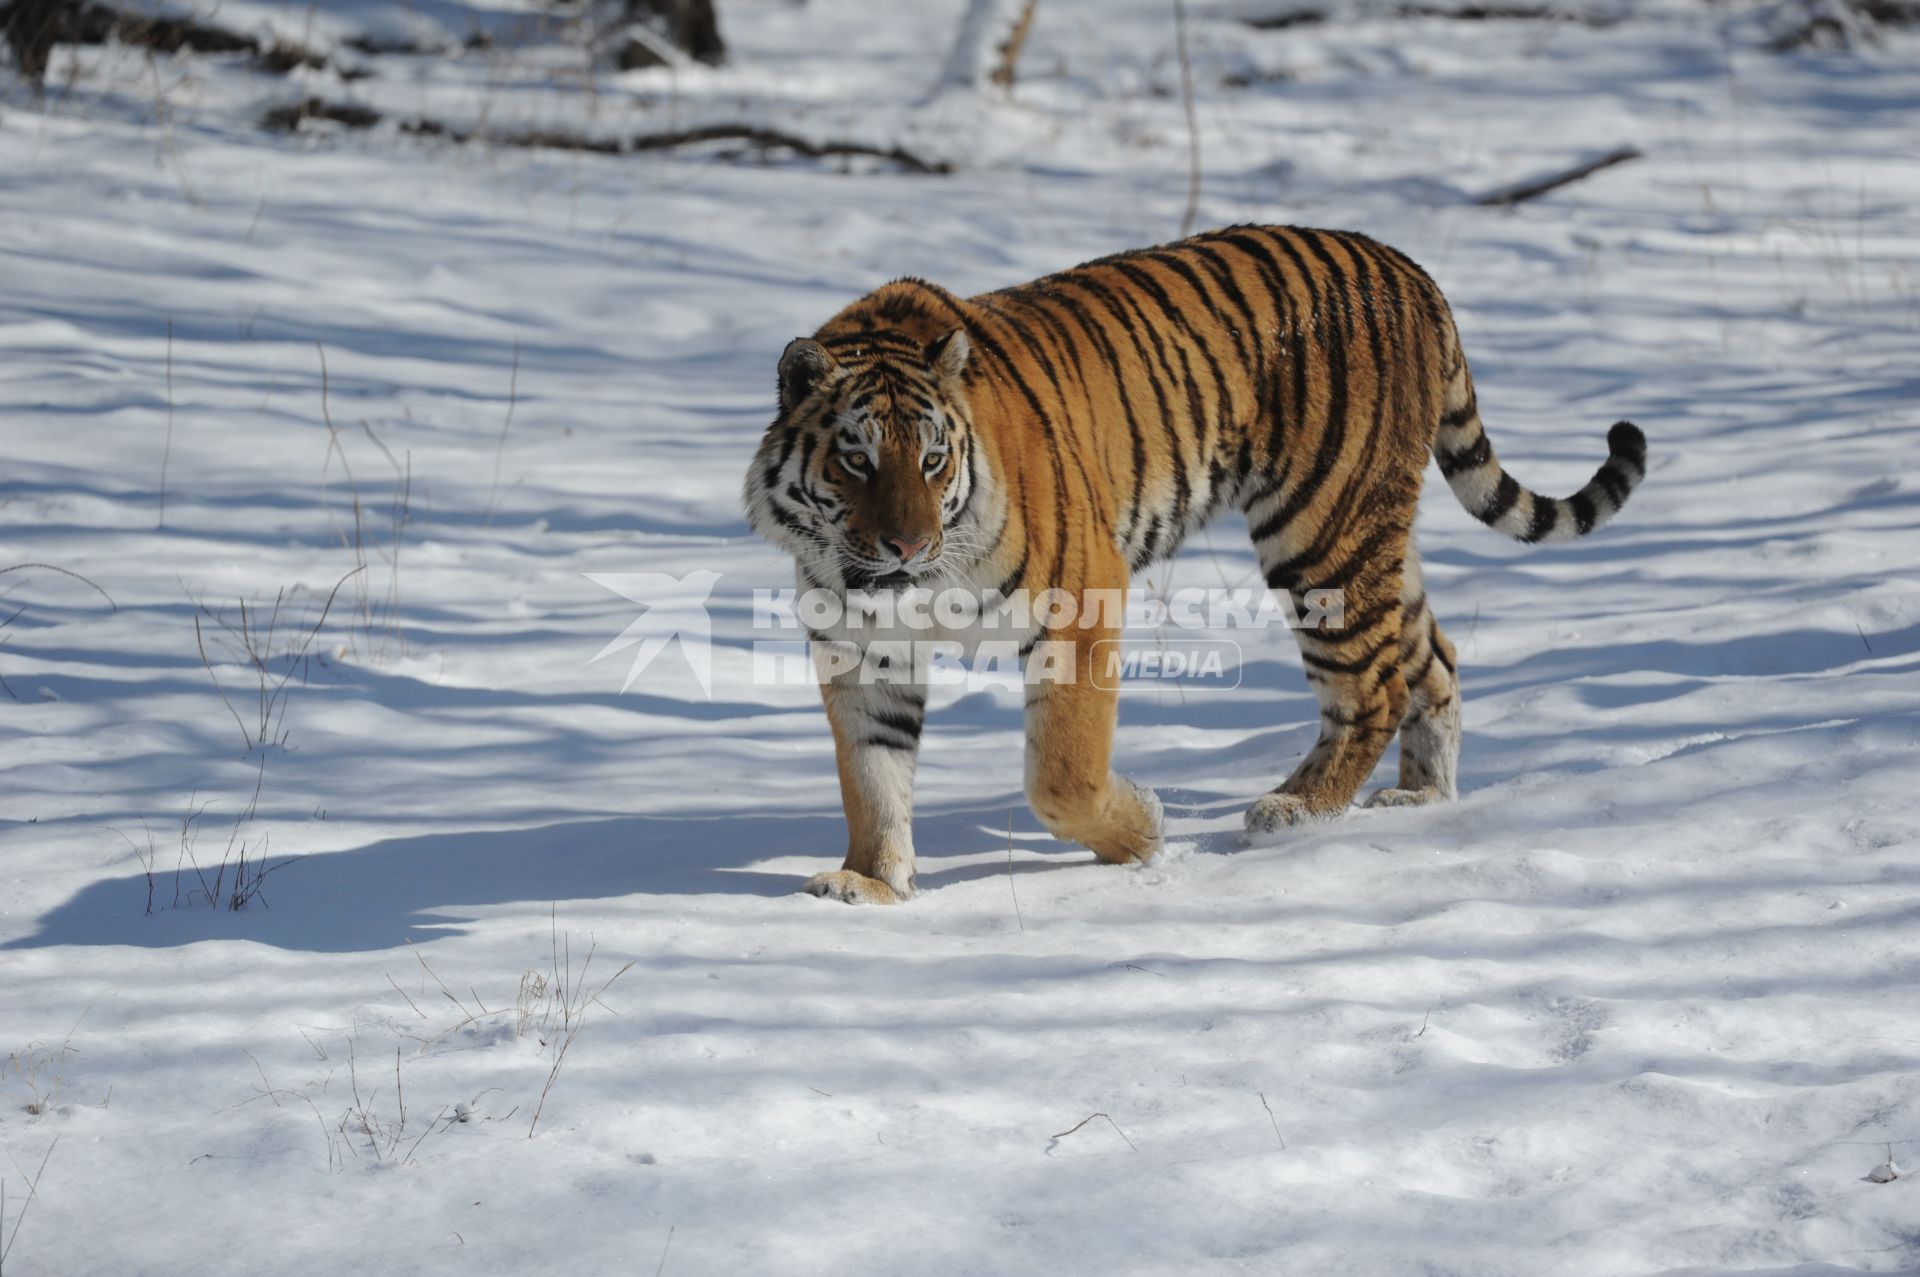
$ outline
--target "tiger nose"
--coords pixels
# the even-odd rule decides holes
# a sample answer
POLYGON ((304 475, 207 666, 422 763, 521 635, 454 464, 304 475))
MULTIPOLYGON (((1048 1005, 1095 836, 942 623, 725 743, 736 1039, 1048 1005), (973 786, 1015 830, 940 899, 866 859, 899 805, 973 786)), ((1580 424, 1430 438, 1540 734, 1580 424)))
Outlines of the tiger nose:
POLYGON ((897 535, 891 535, 884 538, 885 542, 896 550, 902 562, 909 562, 929 545, 931 538, 923 537, 912 539, 897 535))

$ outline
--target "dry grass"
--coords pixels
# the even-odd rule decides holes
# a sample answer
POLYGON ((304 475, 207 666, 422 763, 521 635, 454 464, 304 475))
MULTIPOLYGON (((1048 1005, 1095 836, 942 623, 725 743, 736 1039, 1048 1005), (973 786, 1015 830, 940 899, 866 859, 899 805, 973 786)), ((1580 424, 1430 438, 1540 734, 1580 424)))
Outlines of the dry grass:
POLYGON ((321 469, 322 494, 331 518, 332 466, 336 457, 348 492, 351 526, 333 525, 338 542, 353 553, 356 567, 341 580, 356 579, 354 603, 355 629, 350 633, 348 646, 375 662, 406 653, 406 640, 401 624, 401 549, 405 530, 411 522, 412 473, 410 451, 398 458, 363 417, 357 424, 391 469, 393 485, 386 504, 384 536, 366 506, 339 427, 331 416, 330 375, 324 347, 316 342, 321 378, 321 411, 328 438, 321 469), (369 568, 376 557, 386 565, 384 589, 374 594, 374 574, 369 568))
POLYGON ((289 616, 294 602, 304 591, 303 587, 279 588, 269 607, 239 599, 233 609, 214 609, 199 601, 194 623, 199 654, 212 682, 243 736, 245 755, 267 747, 285 748, 289 733, 285 721, 287 700, 296 674, 303 686, 310 675, 314 644, 327 621, 342 587, 366 571, 365 560, 336 582, 322 604, 317 618, 309 625, 294 624, 289 616), (248 670, 254 683, 251 695, 242 695, 249 711, 244 718, 222 683, 208 650, 207 627, 213 627, 214 646, 227 660, 248 670))
MULTIPOLYGON (((27 1185, 27 1195, 15 1214, 12 1227, 0 1241, 0 1277, 4 1277, 6 1261, 11 1254, 30 1207, 37 1198, 38 1190, 48 1163, 61 1138, 56 1135, 47 1148, 34 1172, 30 1176, 17 1161, 13 1163, 27 1185)), ((6 1178, 0 1174, 0 1229, 4 1229, 7 1211, 6 1178)))

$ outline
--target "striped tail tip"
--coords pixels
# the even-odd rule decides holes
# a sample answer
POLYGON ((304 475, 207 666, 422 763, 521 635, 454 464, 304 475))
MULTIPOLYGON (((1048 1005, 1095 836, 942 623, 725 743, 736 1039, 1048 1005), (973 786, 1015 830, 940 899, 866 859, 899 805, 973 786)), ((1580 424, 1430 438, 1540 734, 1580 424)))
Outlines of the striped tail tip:
POLYGON ((1435 450, 1450 487, 1469 513, 1496 530, 1525 543, 1565 542, 1584 536, 1611 521, 1646 474, 1646 442, 1643 432, 1631 422, 1619 421, 1608 430, 1609 457, 1582 490, 1565 499, 1549 497, 1523 488, 1499 463, 1476 417, 1462 424, 1462 432, 1471 432, 1471 442, 1449 450, 1435 450))
POLYGON ((1640 475, 1644 475, 1647 444, 1645 436, 1639 427, 1628 421, 1623 420, 1615 423, 1608 431, 1607 439, 1611 460, 1617 458, 1630 462, 1640 475))

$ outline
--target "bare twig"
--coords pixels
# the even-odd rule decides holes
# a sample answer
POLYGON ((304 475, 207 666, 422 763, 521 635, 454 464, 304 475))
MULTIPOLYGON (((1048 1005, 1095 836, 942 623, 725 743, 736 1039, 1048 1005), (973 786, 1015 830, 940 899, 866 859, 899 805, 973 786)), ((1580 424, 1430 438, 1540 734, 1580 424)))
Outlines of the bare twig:
POLYGON ((166 323, 166 357, 165 368, 167 413, 166 420, 166 430, 162 469, 160 480, 158 527, 164 530, 168 476, 174 419, 172 376, 173 324, 170 316, 166 323))
POLYGON ((203 209, 205 204, 198 194, 179 149, 175 113, 168 97, 169 90, 163 82, 160 61, 149 46, 143 54, 143 62, 153 84, 153 114, 161 126, 160 135, 161 150, 172 163, 180 191, 189 204, 196 209, 203 209))
POLYGON ((670 1226, 668 1235, 663 1243, 663 1247, 656 1268, 655 1277, 659 1277, 663 1274, 672 1238, 675 1230, 675 1226, 670 1226))
MULTIPOLYGON (((322 472, 322 496, 331 522, 329 469, 333 456, 338 453, 350 496, 353 515, 353 531, 350 540, 343 531, 336 533, 343 545, 352 548, 357 566, 364 568, 368 564, 363 529, 363 511, 358 485, 337 426, 330 414, 330 372, 323 344, 316 340, 315 344, 319 362, 321 382, 320 393, 323 424, 328 434, 327 449, 323 455, 322 472)), ((372 620, 368 586, 364 580, 358 586, 358 610, 371 647, 372 620)))
POLYGON ((518 339, 516 334, 513 339, 512 367, 510 374, 509 397, 504 420, 496 445, 491 486, 483 526, 491 526, 497 511, 498 492, 504 449, 517 402, 517 381, 520 352, 518 339))
POLYGON ((201 603, 195 617, 196 641, 204 665, 218 692, 243 734, 246 754, 269 743, 284 745, 287 733, 283 729, 276 740, 274 730, 276 724, 284 729, 286 704, 291 682, 328 619, 341 588, 366 568, 364 560, 340 578, 328 593, 317 620, 283 653, 288 662, 285 672, 276 677, 271 670, 279 617, 289 593, 284 589, 276 593, 274 604, 263 623, 242 598, 238 604, 240 621, 237 627, 201 603), (207 651, 201 614, 220 625, 237 651, 230 652, 236 661, 252 667, 255 673, 258 722, 252 730, 241 718, 219 680, 207 651))
MULTIPOLYGON (((0 632, 4 632, 9 627, 26 611, 26 604, 22 604, 11 615, 0 621, 0 632)), ((0 690, 4 690, 9 697, 17 702, 19 698, 5 678, 0 675, 0 690)), ((4 643, 4 638, 0 638, 0 644, 4 643)))
POLYGON ((147 895, 145 913, 150 916, 153 912, 153 897, 155 881, 154 866, 157 853, 150 824, 140 817, 147 840, 145 851, 124 831, 112 826, 105 827, 122 838, 129 846, 143 870, 147 888, 147 895))
MULTIPOLYGON (((444 1106, 440 1112, 409 1148, 408 1152, 402 1160, 402 1164, 411 1161, 420 1144, 430 1135, 446 1114, 448 1106, 444 1106)), ((448 1127, 453 1123, 449 1122, 448 1127)))
MULTIPOLYGON (((353 1098, 353 1106, 348 1115, 356 1121, 361 1133, 365 1135, 377 1164, 386 1160, 379 1143, 380 1125, 367 1103, 362 1097, 359 1089, 353 1037, 349 1035, 347 1039, 350 1085, 353 1098)), ((344 1135, 345 1118, 342 1123, 344 1135)))
POLYGON ((197 789, 191 793, 180 827, 180 848, 174 873, 174 891, 172 907, 178 908, 180 904, 181 886, 181 864, 190 864, 200 882, 202 894, 212 903, 213 899, 213 888, 208 885, 193 853, 198 834, 197 824, 204 816, 210 804, 201 804, 196 808, 197 789))
POLYGON ((1643 157, 1643 152, 1632 146, 1622 146, 1597 158, 1557 173, 1500 188, 1479 197, 1473 203, 1482 206, 1507 207, 1536 198, 1610 167, 1643 157))
POLYGON ((229 710, 243 734, 243 740, 246 752, 251 752, 254 742, 244 722, 227 696, 214 672, 207 652, 199 615, 195 614, 194 621, 198 649, 207 672, 223 702, 229 710))
POLYGON ((426 974, 433 979, 445 996, 464 1014, 470 1019, 477 1018, 467 1011, 465 1007, 427 963, 424 957, 410 939, 404 941, 416 957, 426 974))
MULTIPOLYGON (((29 1178, 22 1169, 22 1176, 28 1186, 28 1196, 21 1206, 12 1229, 6 1239, 4 1246, 0 1246, 0 1277, 3 1277, 5 1259, 11 1252, 29 1208, 37 1196, 38 1187, 52 1153, 58 1144, 60 1136, 55 1135, 34 1174, 29 1178)), ((0 1221, 4 1220, 5 1203, 4 1198, 5 1180, 0 1177, 0 1221)))
POLYGON ((38 562, 27 562, 0 568, 0 575, 31 569, 48 570, 76 579, 87 585, 108 601, 113 611, 117 612, 117 604, 105 589, 89 578, 71 570, 50 564, 38 562))
POLYGON ((1105 1119, 1132 1151, 1138 1153, 1138 1148, 1106 1112, 1094 1112, 1067 1130, 1051 1136, 1052 1140, 1056 1141, 1074 1134, 1095 1119, 1105 1119))
POLYGON ((411 517, 411 453, 407 451, 403 462, 379 437, 365 418, 359 422, 363 432, 387 460, 394 473, 394 494, 390 503, 388 539, 385 548, 368 535, 365 505, 338 426, 330 414, 330 373, 323 345, 315 342, 320 365, 322 418, 328 437, 322 465, 322 499, 332 523, 330 467, 337 452, 350 497, 353 520, 351 534, 337 527, 335 533, 342 546, 352 550, 357 568, 369 567, 369 545, 380 551, 389 568, 384 601, 376 606, 369 577, 359 582, 355 607, 369 657, 380 658, 390 642, 397 642, 404 651, 405 641, 399 620, 400 588, 400 562, 402 534, 411 517), (377 648, 375 640, 376 629, 381 634, 377 648))
POLYGON ((420 1018, 425 1019, 429 1018, 393 979, 388 972, 387 977, 391 986, 396 989, 420 1018))
POLYGON ((1013 870, 1013 863, 1012 814, 1010 810, 1008 818, 1007 866, 1009 883, 1020 931, 1024 934, 1024 920, 1018 899, 1013 870))
POLYGON ((1277 1120, 1263 1092, 1258 1092, 1258 1096, 1263 1107, 1266 1111, 1280 1147, 1284 1151, 1287 1147, 1277 1124, 1277 1120))
POLYGON ((253 1062, 265 1088, 261 1093, 267 1096, 277 1108, 282 1107, 277 1092, 265 1073, 263 1067, 253 1054, 243 1048, 243 1053, 248 1055, 249 1060, 253 1062))
MULTIPOLYGON (((585 1009, 589 1004, 597 1002, 609 987, 636 964, 631 960, 611 976, 590 994, 575 992, 571 976, 569 943, 567 953, 566 982, 560 985, 563 1002, 563 1035, 556 1051, 554 1061, 529 1126, 528 1139, 533 1138, 543 1111, 545 1102, 559 1075, 568 1052, 586 1026, 585 1009)), ((585 989, 586 975, 591 966, 595 948, 591 944, 581 974, 580 988, 585 989)))

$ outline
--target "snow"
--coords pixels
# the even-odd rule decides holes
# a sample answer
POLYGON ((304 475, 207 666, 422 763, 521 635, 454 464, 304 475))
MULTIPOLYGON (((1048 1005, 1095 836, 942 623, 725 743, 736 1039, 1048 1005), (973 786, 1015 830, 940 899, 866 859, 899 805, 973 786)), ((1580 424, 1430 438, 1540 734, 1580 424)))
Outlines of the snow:
MULTIPOLYGON (((1652 473, 1616 522, 1588 542, 1529 551, 1486 532, 1433 483, 1419 524, 1432 600, 1462 653, 1467 727, 1457 805, 1366 812, 1241 850, 1238 814, 1308 747, 1317 713, 1284 633, 1247 639, 1237 692, 1128 693, 1118 763, 1166 800, 1173 846, 1145 870, 1113 869, 1042 834, 1020 798, 1018 694, 967 685, 940 693, 919 772, 920 896, 901 908, 846 908, 795 892, 844 848, 830 741, 813 691, 752 683, 754 592, 792 584, 736 505, 783 343, 892 274, 983 290, 1178 232, 1189 160, 1170 13, 1160 3, 1043 3, 1013 96, 931 91, 963 7, 722 0, 729 67, 593 74, 558 36, 520 38, 530 6, 228 3, 201 13, 331 50, 362 31, 444 46, 442 57, 341 54, 374 77, 265 76, 238 59, 63 47, 44 105, 15 88, 0 106, 0 564, 57 564, 2 575, 0 693, 0 1147, 7 1233, 45 1157, 8 1274, 551 1271, 786 1272, 1831 1273, 1920 1269, 1913 1177, 1869 1181, 1919 1148, 1920 507, 1915 501, 1920 273, 1912 34, 1852 53, 1770 55, 1753 12, 1613 4, 1613 24, 1412 20, 1349 4, 1320 24, 1256 32, 1224 8, 1191 5, 1205 223, 1283 221, 1362 228, 1425 263, 1454 302, 1502 460, 1544 492, 1584 483, 1619 416, 1647 429, 1652 473), (693 151, 614 158, 403 137, 408 114, 494 128, 571 127, 598 137, 734 119, 914 149, 955 173, 693 151), (712 699, 672 654, 621 694, 627 659, 593 660, 637 610, 586 574, 716 572, 712 699), (180 854, 182 820, 200 808, 194 854, 211 879, 229 839, 276 869, 244 910, 213 909, 180 854), (1469 198, 1625 142, 1647 156, 1505 213, 1469 198), (307 95, 367 103, 390 117, 370 132, 261 133, 260 113, 307 95), (285 590, 268 673, 290 676, 259 749, 259 682, 235 633, 285 590)), ((1246 538, 1225 520, 1143 588, 1254 583, 1246 538)))

